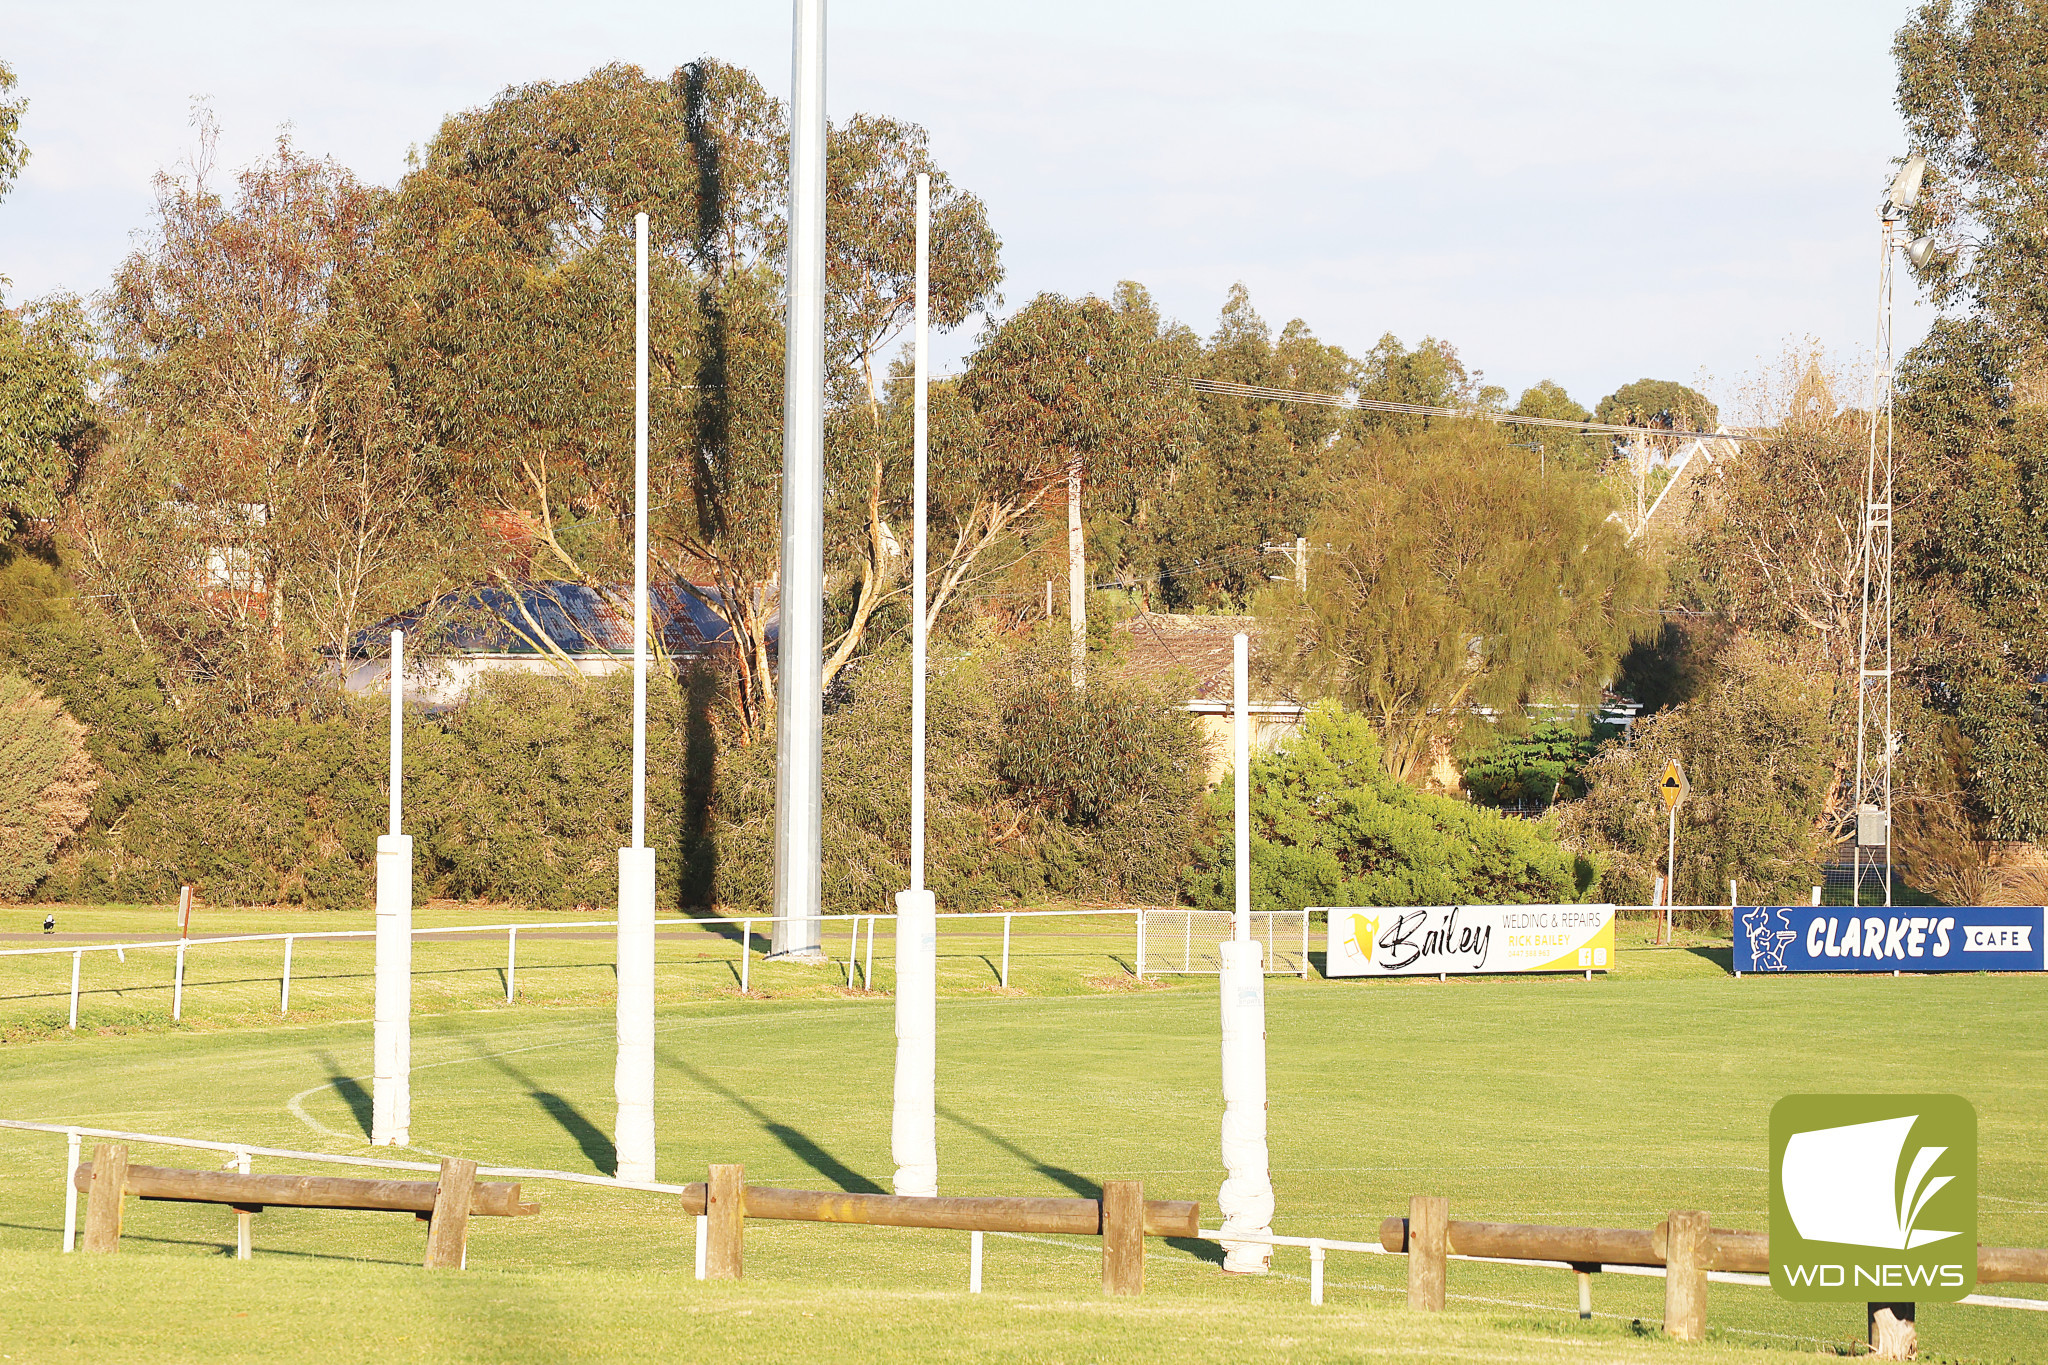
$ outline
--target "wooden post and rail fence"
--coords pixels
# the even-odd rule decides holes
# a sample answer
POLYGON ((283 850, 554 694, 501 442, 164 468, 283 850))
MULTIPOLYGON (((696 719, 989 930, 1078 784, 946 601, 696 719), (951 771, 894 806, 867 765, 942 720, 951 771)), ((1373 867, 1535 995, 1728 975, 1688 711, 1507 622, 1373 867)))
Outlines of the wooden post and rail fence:
POLYGON ((1145 1237, 1198 1237, 1200 1204, 1192 1201, 1145 1200, 1141 1181, 1104 1181, 1102 1199, 1046 1197, 912 1197, 876 1194, 792 1190, 745 1185, 743 1165, 711 1165, 707 1182, 688 1184, 680 1197, 683 1212, 705 1218, 704 1268, 707 1279, 742 1278, 744 1226, 748 1218, 1025 1234, 1101 1236, 1103 1293, 1116 1297, 1143 1293, 1145 1237))
MULTIPOLYGON (((1662 1267, 1665 1272, 1665 1332, 1676 1340, 1697 1341, 1704 1337, 1709 1273, 1768 1275, 1770 1266, 1768 1234, 1712 1227, 1705 1211, 1675 1211, 1651 1230, 1611 1229, 1455 1221, 1449 1218, 1447 1197, 1413 1196, 1407 1218, 1387 1217, 1380 1226, 1380 1244, 1387 1252, 1408 1254, 1407 1303, 1412 1310, 1441 1311, 1445 1306, 1448 1257, 1563 1264, 1579 1274, 1581 1316, 1590 1316, 1590 1276, 1607 1266, 1662 1267)), ((2048 1249, 1978 1247, 1978 1282, 2048 1283, 2048 1249)), ((1910 1358, 1914 1348, 1912 1304, 1869 1304, 1871 1342, 1881 1358, 1910 1358)))

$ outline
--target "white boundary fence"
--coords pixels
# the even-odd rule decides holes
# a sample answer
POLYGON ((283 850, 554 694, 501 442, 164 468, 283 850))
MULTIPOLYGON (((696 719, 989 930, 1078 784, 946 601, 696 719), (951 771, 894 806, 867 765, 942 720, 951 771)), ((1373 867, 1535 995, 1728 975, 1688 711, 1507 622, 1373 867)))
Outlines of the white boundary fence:
MULTIPOLYGON (((1138 909, 1138 975, 1216 975, 1221 972, 1220 944, 1232 938, 1234 913, 1176 907, 1146 907, 1138 909)), ((1310 915, 1307 910, 1252 912, 1252 935, 1263 943, 1265 975, 1297 975, 1305 981, 1309 976, 1310 915)))
MULTIPOLYGON (((227 1153, 239 1170, 246 1174, 254 1157, 439 1174, 439 1164, 277 1149, 254 1144, 222 1142, 0 1118, 0 1128, 61 1135, 67 1140, 62 1251, 71 1253, 76 1247, 77 1197, 74 1185, 83 1139, 91 1138, 227 1153)), ((1313 1307, 1324 1304, 1324 1269, 1328 1252, 1392 1255, 1381 1243, 1322 1238, 1232 1233, 1231 1239, 1307 1249, 1310 1257, 1309 1302, 1313 1307)), ((687 1186, 653 1181, 632 1181, 588 1174, 478 1163, 476 1175, 532 1181, 544 1180, 680 1196, 687 1186)), ((1452 1254, 1447 1259, 1576 1271, 1579 1279, 1580 1317, 1591 1316, 1591 1273, 1610 1273, 1663 1278, 1663 1267, 1622 1265, 1588 1266, 1570 1262, 1452 1254)), ((2048 1312, 2048 1301, 1973 1294, 1958 1301, 1962 1304, 2048 1312)), ((983 1233, 970 1233, 969 1292, 981 1293, 984 1244, 983 1233)), ((1710 1282, 1770 1287, 1769 1275, 1711 1271, 1705 1274, 1710 1282)), ((695 1278, 706 1278, 706 1218, 695 1217, 695 1278)), ((1199 1238, 1221 1243, 1222 1231, 1202 1229, 1199 1238)))
MULTIPOLYGON (((129 950, 174 949, 172 1019, 181 1020, 187 952, 192 948, 239 943, 279 943, 283 947, 278 999, 280 1016, 289 1013, 294 946, 303 940, 375 940, 375 930, 328 930, 9 949, 0 949, 0 957, 71 955, 69 1028, 76 1029, 84 956, 89 953, 114 953, 123 963, 129 950)), ((998 982, 1004 989, 1009 987, 1013 920, 1120 916, 1134 919, 1137 940, 1132 974, 1142 975, 1144 906, 1040 911, 1008 910, 941 913, 940 920, 1002 919, 1003 933, 998 982)), ((505 1000, 510 1004, 515 999, 519 932, 523 930, 559 933, 616 928, 617 921, 579 920, 413 928, 412 939, 499 933, 506 935, 505 1000)), ((876 922, 896 920, 894 913, 828 916, 822 934, 829 952, 836 927, 847 927, 845 958, 840 962, 848 986, 872 989, 876 922)), ((773 925, 780 916, 761 915, 724 917, 663 917, 656 920, 657 927, 739 926, 739 974, 742 994, 750 992, 755 924, 773 925)), ((415 967, 415 975, 431 975, 415 967)))

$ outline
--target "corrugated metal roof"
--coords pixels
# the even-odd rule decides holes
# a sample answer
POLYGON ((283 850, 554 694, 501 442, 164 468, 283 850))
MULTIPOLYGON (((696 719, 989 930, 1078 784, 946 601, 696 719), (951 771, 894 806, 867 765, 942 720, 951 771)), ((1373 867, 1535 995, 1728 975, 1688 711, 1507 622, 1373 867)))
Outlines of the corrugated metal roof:
MULTIPOLYGON (((556 649, 568 655, 631 655, 633 646, 631 586, 598 587, 559 580, 541 580, 508 587, 480 584, 460 593, 444 595, 358 632, 350 641, 349 658, 380 657, 387 650, 390 631, 402 629, 424 649, 457 654, 544 654, 556 649)), ((650 614, 663 649, 672 656, 696 656, 735 646, 732 629, 709 605, 674 582, 650 585, 650 614)), ((693 591, 717 602, 721 597, 716 588, 698 587, 693 591)), ((778 638, 777 623, 771 618, 766 631, 771 649, 778 638)))

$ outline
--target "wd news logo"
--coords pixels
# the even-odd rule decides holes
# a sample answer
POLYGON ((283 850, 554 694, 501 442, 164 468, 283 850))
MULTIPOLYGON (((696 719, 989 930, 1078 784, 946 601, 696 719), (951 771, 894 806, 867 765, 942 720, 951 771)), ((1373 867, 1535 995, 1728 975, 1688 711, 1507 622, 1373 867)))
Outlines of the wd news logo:
POLYGON ((1796 1301, 1953 1301, 1970 1293, 1976 1283, 1976 1115, 1970 1103, 1958 1096, 1805 1095, 1784 1097, 1772 1110, 1770 1251, 1772 1284, 1781 1296, 1796 1301))

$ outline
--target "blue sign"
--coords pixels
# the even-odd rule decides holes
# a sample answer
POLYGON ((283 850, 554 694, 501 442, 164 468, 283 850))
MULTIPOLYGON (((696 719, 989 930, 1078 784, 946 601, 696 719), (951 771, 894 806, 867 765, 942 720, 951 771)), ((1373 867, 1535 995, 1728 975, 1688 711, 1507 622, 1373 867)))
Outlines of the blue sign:
POLYGON ((1736 909, 1732 967, 1737 973, 1840 972, 2043 971, 2048 922, 2041 907, 1875 907, 1754 906, 1736 909))

